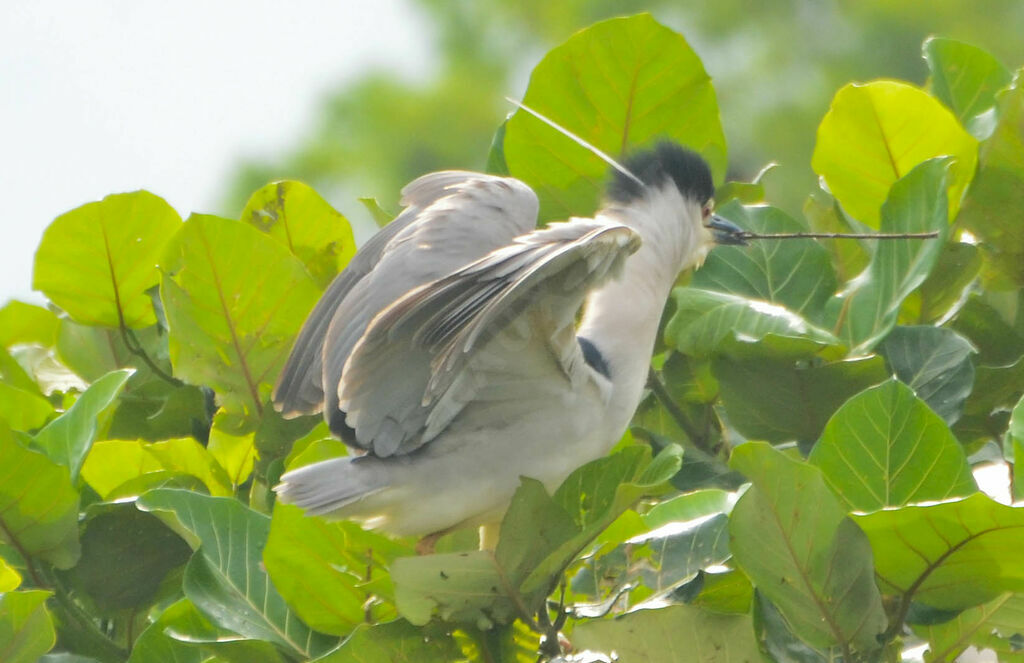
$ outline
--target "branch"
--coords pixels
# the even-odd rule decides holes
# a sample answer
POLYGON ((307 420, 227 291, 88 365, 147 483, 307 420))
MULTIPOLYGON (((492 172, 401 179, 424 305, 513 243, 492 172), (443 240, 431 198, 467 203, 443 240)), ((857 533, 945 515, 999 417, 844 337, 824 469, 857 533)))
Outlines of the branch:
POLYGON ((757 233, 749 231, 732 233, 732 237, 743 240, 754 239, 877 239, 885 240, 902 239, 933 239, 939 237, 939 231, 915 233, 832 233, 810 232, 776 233, 757 233))

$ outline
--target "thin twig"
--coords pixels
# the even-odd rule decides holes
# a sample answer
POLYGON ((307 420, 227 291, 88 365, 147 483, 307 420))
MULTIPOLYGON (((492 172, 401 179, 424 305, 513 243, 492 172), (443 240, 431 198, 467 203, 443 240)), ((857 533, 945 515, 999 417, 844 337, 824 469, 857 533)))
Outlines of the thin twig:
POLYGON ((915 233, 828 233, 806 232, 782 233, 757 233, 749 231, 732 233, 732 237, 745 240, 752 239, 874 239, 888 240, 899 239, 933 239, 939 237, 939 231, 915 233))
POLYGON ((675 402, 665 386, 658 377, 653 368, 649 373, 647 386, 662 405, 670 416, 691 440, 696 447, 712 455, 712 450, 706 447, 706 436, 701 434, 675 402))
POLYGON ((159 367, 148 355, 132 331, 125 326, 122 321, 119 327, 122 339, 130 353, 138 357, 160 378, 177 387, 185 385, 181 380, 168 374, 159 367))

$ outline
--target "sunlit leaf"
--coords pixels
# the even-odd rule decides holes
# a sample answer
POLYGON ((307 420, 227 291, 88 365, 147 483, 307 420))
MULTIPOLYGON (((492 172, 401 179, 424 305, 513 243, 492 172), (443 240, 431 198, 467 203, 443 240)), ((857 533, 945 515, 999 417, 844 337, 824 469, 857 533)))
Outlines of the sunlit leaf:
POLYGON ((72 481, 76 481, 82 464, 92 445, 97 431, 97 421, 103 412, 108 409, 121 391, 132 372, 131 370, 118 370, 110 373, 93 383, 75 402, 66 412, 49 423, 34 436, 34 443, 52 459, 70 469, 72 481))
POLYGON ((266 185, 251 196, 240 216, 241 220, 277 239, 295 256, 301 260, 320 288, 324 288, 355 254, 356 246, 350 225, 345 217, 331 207, 319 194, 306 184, 296 181, 279 181, 266 185))
POLYGON ((921 163, 938 156, 951 155, 956 158, 951 171, 948 195, 948 218, 955 217, 963 193, 973 176, 977 162, 978 141, 962 129, 955 116, 938 101, 921 90, 908 84, 894 81, 875 81, 867 84, 848 84, 837 93, 818 130, 812 166, 825 180, 830 190, 852 216, 874 228, 880 228, 880 208, 889 196, 891 187, 921 163))
POLYGON ((295 506, 279 503, 274 508, 268 541, 263 553, 263 561, 275 586, 288 603, 305 622, 318 631, 339 635, 345 634, 367 619, 368 609, 378 621, 394 615, 394 609, 387 606, 367 607, 371 593, 386 600, 393 600, 393 596, 380 596, 383 589, 391 593, 387 576, 387 567, 395 557, 414 554, 412 549, 381 535, 365 531, 353 522, 330 522, 324 519, 309 517, 295 506), (367 586, 375 579, 384 579, 384 585, 377 583, 367 586))
POLYGON ((23 554, 29 554, 48 561, 58 568, 68 568, 74 565, 79 556, 78 523, 79 496, 72 486, 67 468, 56 464, 43 454, 26 448, 15 439, 12 433, 0 424, 0 541, 10 542, 23 554))
POLYGON ((91 487, 104 498, 110 498, 116 490, 126 482, 151 473, 174 472, 191 475, 202 481, 208 491, 214 495, 232 495, 231 481, 207 449, 192 438, 180 438, 153 443, 135 440, 108 440, 95 443, 82 468, 82 476, 91 487))
POLYGON ((255 439, 255 432, 236 434, 226 429, 224 412, 220 411, 214 417, 207 446, 208 451, 226 472, 233 486, 238 486, 245 482, 253 470, 256 454, 255 439))
POLYGON ((915 393, 949 424, 954 423, 963 411, 963 406, 973 387, 974 367, 970 357, 976 352, 966 339, 950 329, 928 326, 896 327, 885 340, 880 349, 898 378, 913 389, 915 393))
MULTIPOLYGON (((703 266, 695 272, 691 283, 693 287, 719 291, 774 303, 811 320, 819 320, 825 304, 835 291, 837 285, 828 253, 822 246, 812 241, 757 240, 750 246, 739 247, 721 246, 712 251, 703 266)), ((731 202, 716 211, 746 230, 760 233, 783 232, 802 232, 808 230, 779 209, 765 206, 746 207, 731 202)))
MULTIPOLYGON (((701 153, 710 162, 717 181, 723 178, 726 162, 726 147, 712 83, 697 56, 681 35, 659 24, 648 14, 601 21, 573 35, 569 40, 549 52, 534 69, 523 102, 615 158, 658 139, 671 138, 701 153)), ((507 121, 503 151, 509 172, 534 188, 541 201, 541 219, 566 218, 571 214, 588 215, 595 211, 609 167, 603 160, 521 109, 507 121)))
POLYGON ((751 618, 747 615, 725 615, 708 612, 691 606, 676 605, 665 608, 638 610, 614 619, 590 620, 580 624, 573 631, 573 644, 576 648, 602 652, 608 654, 615 652, 621 661, 653 661, 669 663, 689 663, 695 661, 706 663, 756 663, 762 660, 753 633, 751 618))
POLYGON ((21 575, 3 559, 0 557, 0 593, 8 592, 17 588, 21 582, 21 575))
POLYGON ((791 459, 764 443, 743 444, 733 451, 731 464, 750 479, 754 485, 735 504, 730 521, 731 547, 734 559, 758 588, 778 607, 796 634, 815 647, 823 648, 845 644, 857 651, 869 651, 877 647, 876 636, 884 630, 887 621, 874 579, 871 552, 866 537, 846 515, 846 510, 827 486, 819 470, 811 465, 791 459))
POLYGON ((923 44, 924 57, 928 65, 932 92, 952 110, 963 125, 979 140, 989 137, 995 122, 994 117, 983 117, 990 114, 996 102, 996 93, 1011 82, 1011 74, 997 59, 987 52, 973 45, 947 38, 929 37, 923 44))
POLYGON ((935 265, 948 232, 946 197, 941 193, 946 190, 948 159, 934 159, 919 165, 893 184, 881 212, 881 231, 893 233, 939 231, 937 239, 893 241, 880 241, 867 268, 829 303, 830 315, 841 338, 858 352, 872 349, 895 326, 900 305, 907 296, 922 284, 935 265))
POLYGON ((36 663, 40 657, 52 648, 57 640, 52 619, 45 606, 45 601, 53 592, 39 590, 0 593, 0 652, 3 656, 4 663, 36 663))
POLYGON ((0 382, 0 419, 16 430, 30 432, 42 427, 54 412, 53 406, 44 398, 38 394, 0 382))
POLYGON ((890 380, 885 383, 866 390, 847 401, 830 420, 809 458, 810 462, 819 467, 831 486, 854 510, 867 511, 970 494, 978 490, 962 447, 941 419, 902 382, 890 380))
POLYGON ((239 501, 229 498, 211 497, 187 491, 162 489, 149 492, 138 500, 139 508, 159 514, 167 513, 200 544, 188 565, 183 586, 186 596, 215 624, 247 637, 271 641, 297 656, 312 657, 327 650, 333 644, 330 639, 309 629, 288 607, 269 579, 262 565, 262 550, 269 534, 270 518, 249 509, 239 501))
POLYGON ((914 630, 930 643, 927 659, 930 663, 954 663, 969 646, 976 646, 980 649, 995 649, 993 639, 1005 638, 1000 654, 1014 654, 1020 649, 1009 642, 1009 637, 1024 632, 1024 595, 1007 593, 979 606, 965 610, 949 621, 914 630))
POLYGON ((926 506, 908 506, 854 517, 869 538, 874 554, 877 575, 887 593, 912 593, 915 600, 937 608, 956 610, 974 606, 990 600, 1007 591, 1024 591, 1024 566, 1017 563, 1018 553, 1024 546, 1024 510, 1000 504, 983 494, 979 493, 962 500, 926 506))
POLYGON ((0 347, 6 348, 16 344, 33 343, 46 347, 50 347, 55 343, 58 318, 54 313, 42 307, 15 300, 11 300, 0 308, 0 347))
POLYGON ((159 276, 156 266, 165 245, 181 224, 180 216, 162 199, 144 190, 131 193, 109 195, 101 201, 89 203, 56 218, 45 231, 35 258, 33 288, 41 291, 74 319, 84 324, 136 328, 152 325, 156 320, 148 290, 158 283, 159 276))
POLYGON ((170 327, 170 352, 175 375, 189 382, 214 388, 220 404, 234 413, 253 416, 259 413, 300 325, 317 298, 318 290, 297 258, 291 256, 283 245, 244 223, 194 214, 167 245, 162 262, 161 294, 170 327))

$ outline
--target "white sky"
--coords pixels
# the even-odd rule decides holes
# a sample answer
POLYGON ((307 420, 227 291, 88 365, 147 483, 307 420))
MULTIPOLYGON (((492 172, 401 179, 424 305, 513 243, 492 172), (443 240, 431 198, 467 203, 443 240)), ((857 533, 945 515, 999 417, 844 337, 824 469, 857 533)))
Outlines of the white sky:
POLYGON ((287 3, 258 0, 177 0, 171 3, 148 0, 0 0, 0 297, 0 306, 10 298, 41 302, 41 295, 30 292, 33 254, 45 227, 57 215, 107 194, 145 188, 163 197, 185 217, 191 211, 210 211, 227 185, 232 166, 244 157, 278 153, 302 136, 323 93, 371 68, 388 68, 412 77, 426 75, 433 61, 430 35, 424 34, 423 21, 406 0, 299 0, 287 3))

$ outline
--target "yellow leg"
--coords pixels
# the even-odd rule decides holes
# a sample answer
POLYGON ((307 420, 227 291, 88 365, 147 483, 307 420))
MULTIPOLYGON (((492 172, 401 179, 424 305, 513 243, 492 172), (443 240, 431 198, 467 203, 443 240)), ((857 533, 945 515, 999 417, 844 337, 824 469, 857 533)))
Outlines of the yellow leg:
POLYGON ((498 542, 498 537, 500 526, 500 522, 484 524, 479 528, 480 546, 480 550, 495 550, 498 542))

